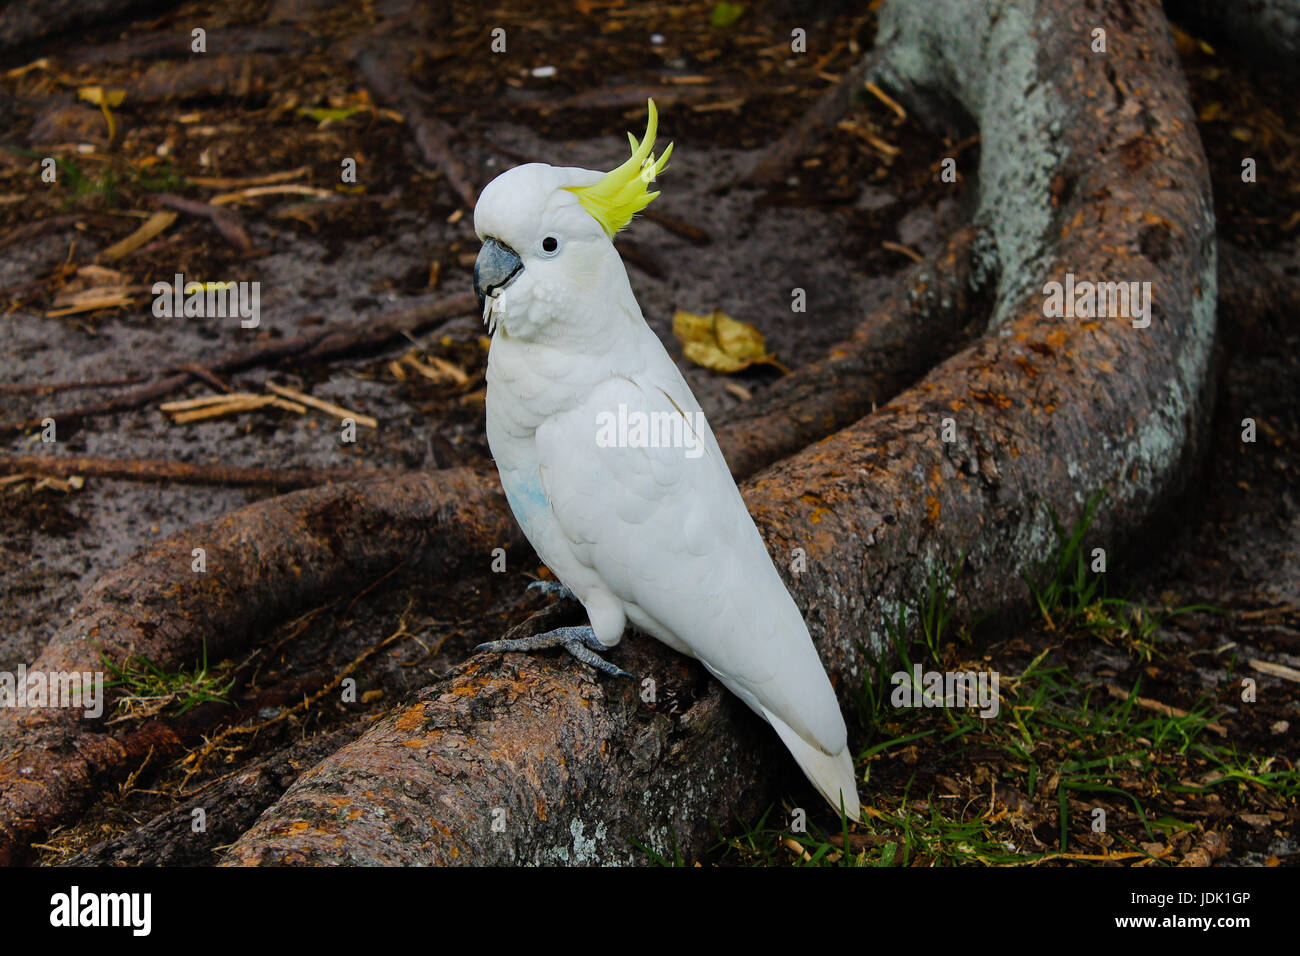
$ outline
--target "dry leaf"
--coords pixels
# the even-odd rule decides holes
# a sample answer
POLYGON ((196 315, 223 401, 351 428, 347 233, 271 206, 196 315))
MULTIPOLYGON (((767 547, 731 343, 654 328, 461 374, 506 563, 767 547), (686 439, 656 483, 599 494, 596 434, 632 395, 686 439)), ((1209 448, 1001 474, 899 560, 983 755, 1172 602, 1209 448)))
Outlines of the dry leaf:
POLYGON ((124 101, 125 91, 121 89, 105 89, 100 86, 89 86, 78 89, 79 98, 94 105, 100 106, 117 107, 124 101))
POLYGON ((116 135, 116 126, 110 108, 115 108, 123 102, 125 95, 125 90, 119 89, 106 89, 97 85, 78 88, 78 98, 98 106, 103 114, 107 123, 110 144, 116 135))
POLYGON ((679 310, 673 316, 673 331, 689 360, 705 368, 726 374, 737 372, 755 364, 770 364, 787 371, 766 348, 763 336, 753 325, 735 319, 718 310, 707 316, 679 310))

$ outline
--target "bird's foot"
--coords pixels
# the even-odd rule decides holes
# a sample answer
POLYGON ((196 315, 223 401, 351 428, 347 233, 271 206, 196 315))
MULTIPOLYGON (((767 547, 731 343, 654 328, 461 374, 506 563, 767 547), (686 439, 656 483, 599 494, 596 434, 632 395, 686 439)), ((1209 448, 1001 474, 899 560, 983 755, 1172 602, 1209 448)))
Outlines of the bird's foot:
POLYGON ((591 625, 559 627, 551 631, 523 638, 498 640, 478 645, 475 650, 499 653, 510 652, 524 652, 561 647, 578 660, 596 669, 613 676, 631 677, 634 676, 599 656, 596 652, 609 649, 597 639, 591 625))
POLYGON ((537 580, 530 583, 526 589, 526 593, 536 590, 549 597, 553 596, 563 600, 578 600, 575 594, 566 586, 560 582, 545 580, 537 580))

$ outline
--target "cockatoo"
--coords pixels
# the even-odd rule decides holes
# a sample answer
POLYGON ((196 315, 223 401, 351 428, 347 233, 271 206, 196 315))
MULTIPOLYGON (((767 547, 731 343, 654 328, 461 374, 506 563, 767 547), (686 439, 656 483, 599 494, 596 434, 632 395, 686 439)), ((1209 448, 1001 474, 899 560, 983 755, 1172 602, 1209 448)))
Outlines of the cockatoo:
POLYGON ((491 339, 487 366, 486 432, 509 505, 536 553, 586 611, 590 625, 562 628, 530 638, 489 642, 480 649, 502 652, 558 647, 605 673, 626 674, 597 654, 618 644, 628 621, 680 653, 691 656, 772 726, 821 795, 856 821, 861 815, 844 719, 802 616, 777 572, 698 403, 675 363, 644 319, 612 238, 659 193, 646 191, 673 149, 653 158, 658 116, 651 100, 646 135, 639 141, 630 133, 631 158, 609 173, 531 163, 508 170, 485 187, 475 208, 474 227, 482 243, 473 277, 491 339))

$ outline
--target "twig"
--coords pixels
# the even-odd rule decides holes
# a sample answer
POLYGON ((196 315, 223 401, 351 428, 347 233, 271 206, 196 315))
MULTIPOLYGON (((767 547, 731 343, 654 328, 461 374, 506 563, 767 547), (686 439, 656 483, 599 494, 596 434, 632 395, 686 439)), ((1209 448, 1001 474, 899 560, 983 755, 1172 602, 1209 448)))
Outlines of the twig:
POLYGON ((799 123, 784 136, 758 154, 747 172, 738 177, 737 182, 758 185, 770 185, 781 179, 797 157, 806 151, 811 141, 826 128, 833 125, 847 111, 854 92, 862 85, 875 61, 871 55, 867 55, 843 76, 839 83, 825 91, 813 106, 805 112, 799 123))
POLYGON ((170 194, 159 194, 154 198, 158 203, 178 211, 208 219, 222 236, 241 253, 245 253, 253 249, 253 244, 244 227, 242 218, 236 211, 208 203, 184 198, 170 194))
POLYGON ((199 464, 150 459, 119 460, 89 457, 41 457, 0 455, 0 473, 58 477, 85 476, 127 481, 168 481, 182 484, 266 487, 287 490, 391 476, 392 472, 379 469, 327 468, 272 469, 214 464, 199 464))
POLYGON ((922 263, 926 260, 920 254, 908 247, 891 241, 885 240, 880 243, 882 248, 891 251, 904 255, 909 258, 918 263, 922 263))
MULTIPOLYGON (((187 30, 141 34, 122 41, 75 49, 62 55, 73 66, 156 58, 185 58, 192 53, 192 38, 187 30)), ((312 37, 301 29, 293 26, 272 25, 253 27, 224 27, 210 31, 209 44, 214 53, 241 54, 301 49, 314 43, 312 37)))
POLYGON ((272 383, 267 383, 266 387, 271 391, 283 397, 330 414, 340 419, 352 419, 359 425, 372 428, 378 428, 378 423, 375 418, 354 412, 335 404, 306 394, 290 388, 272 383))
MULTIPOLYGON (((1155 700, 1134 695, 1112 684, 1107 684, 1106 689, 1111 696, 1125 701, 1133 699, 1139 708, 1164 715, 1170 717, 1185 718, 1189 716, 1189 712, 1155 700)), ((1216 722, 1207 722, 1204 727, 1222 737, 1226 737, 1228 731, 1216 722)))
POLYGON ((227 383, 199 364, 193 362, 178 366, 178 370, 188 371, 193 376, 200 379, 221 392, 228 393, 232 391, 232 387, 227 383))
POLYGON ((269 406, 279 407, 303 415, 307 409, 302 405, 289 402, 271 395, 258 395, 250 392, 216 396, 220 400, 215 403, 207 403, 203 408, 172 414, 173 424, 183 424, 255 410, 269 406))
POLYGON ((0 394, 41 394, 62 391, 87 390, 105 388, 121 387, 138 384, 146 380, 143 376, 134 376, 117 379, 94 380, 83 382, 39 383, 0 383, 0 394))
POLYGON ((238 189, 255 186, 270 185, 284 182, 307 175, 312 169, 308 166, 303 166, 290 170, 257 176, 238 178, 216 177, 187 177, 189 182, 200 187, 219 189, 238 189))
MULTIPOLYGON (((24 242, 51 231, 55 231, 74 226, 92 217, 81 214, 66 214, 53 216, 27 223, 16 227, 0 237, 0 250, 19 242, 24 242)), ((107 216, 97 217, 104 220, 112 218, 107 216)))
POLYGON ((268 195, 279 195, 283 194, 304 195, 322 199, 334 199, 338 194, 325 189, 297 184, 280 184, 251 187, 215 196, 209 201, 212 206, 222 206, 243 200, 268 195))
POLYGON ((895 100, 884 93, 876 83, 870 80, 864 83, 864 88, 889 108, 894 111, 900 120, 906 121, 907 115, 903 107, 895 100))
POLYGON ((455 132, 451 126, 425 109, 425 96, 403 73, 408 56, 391 39, 376 37, 361 45, 353 57, 368 88, 377 102, 388 104, 403 114, 414 135, 417 147, 426 162, 442 172, 450 186, 468 208, 473 209, 478 199, 467 168, 456 155, 450 144, 455 132))
POLYGON ((1300 683, 1300 671, 1274 662, 1253 658, 1248 661, 1251 668, 1261 673, 1295 682, 1300 683))
POLYGON ((646 219, 655 222, 670 232, 700 246, 712 243, 712 237, 707 231, 684 220, 659 213, 649 209, 641 210, 640 215, 646 219))
MULTIPOLYGON (((477 302, 473 293, 467 292, 438 301, 381 317, 367 323, 329 326, 301 336, 262 343, 232 350, 205 366, 212 373, 227 373, 271 363, 284 358, 295 357, 300 361, 319 361, 356 350, 377 346, 433 323, 477 312, 477 302)), ((43 418, 52 417, 61 424, 78 422, 87 418, 134 409, 158 401, 182 387, 190 380, 193 372, 183 371, 153 381, 142 387, 104 400, 59 411, 44 413, 32 419, 0 421, 0 435, 41 427, 43 418)))

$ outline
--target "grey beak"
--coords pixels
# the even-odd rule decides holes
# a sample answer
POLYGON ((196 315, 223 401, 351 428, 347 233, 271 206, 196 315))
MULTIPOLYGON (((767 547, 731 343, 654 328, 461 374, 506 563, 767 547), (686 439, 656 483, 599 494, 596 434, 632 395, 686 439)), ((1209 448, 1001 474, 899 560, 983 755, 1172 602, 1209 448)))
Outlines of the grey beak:
POLYGON ((487 237, 476 260, 474 271, 474 287, 478 300, 480 311, 482 311, 486 297, 507 284, 523 267, 521 259, 511 247, 492 237, 487 237))

